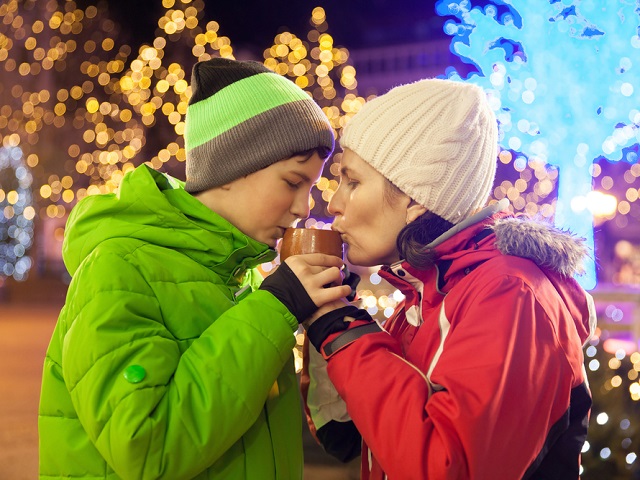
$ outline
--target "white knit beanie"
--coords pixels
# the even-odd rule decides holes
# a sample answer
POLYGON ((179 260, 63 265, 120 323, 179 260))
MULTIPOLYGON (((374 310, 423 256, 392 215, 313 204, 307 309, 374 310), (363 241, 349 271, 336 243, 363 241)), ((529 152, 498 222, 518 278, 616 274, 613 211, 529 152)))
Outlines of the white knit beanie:
POLYGON ((456 225, 485 205, 493 185, 497 160, 497 125, 495 116, 482 89, 472 84, 438 79, 427 79, 397 87, 365 104, 348 123, 344 130, 341 142, 342 148, 352 150, 411 198, 432 212, 456 225))

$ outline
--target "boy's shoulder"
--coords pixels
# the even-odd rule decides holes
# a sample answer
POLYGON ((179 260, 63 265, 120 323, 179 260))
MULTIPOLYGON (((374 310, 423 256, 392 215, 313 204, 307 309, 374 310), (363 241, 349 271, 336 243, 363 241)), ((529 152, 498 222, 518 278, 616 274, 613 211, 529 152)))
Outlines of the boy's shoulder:
POLYGON ((223 283, 215 271, 198 262, 184 253, 178 250, 136 238, 111 238, 100 243, 88 258, 89 266, 99 263, 108 265, 119 260, 129 265, 136 270, 148 281, 161 280, 180 282, 186 279, 206 281, 216 283, 223 283))
POLYGON ((211 289, 222 290, 225 296, 231 296, 221 277, 214 271, 198 263, 179 252, 137 239, 126 238, 122 239, 113 238, 100 243, 83 261, 73 276, 69 289, 67 300, 73 299, 74 311, 93 299, 114 293, 138 295, 157 298, 161 303, 181 297, 180 291, 193 291, 201 289, 198 285, 205 286, 212 293, 211 289))

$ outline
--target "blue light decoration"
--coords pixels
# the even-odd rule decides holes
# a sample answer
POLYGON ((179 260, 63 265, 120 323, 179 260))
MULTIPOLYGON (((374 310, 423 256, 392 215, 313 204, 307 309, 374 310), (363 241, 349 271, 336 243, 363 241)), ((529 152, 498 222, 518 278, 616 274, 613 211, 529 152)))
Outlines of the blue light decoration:
POLYGON ((27 253, 33 242, 33 220, 35 216, 31 187, 33 179, 30 171, 24 162, 22 149, 17 146, 0 147, 0 211, 4 214, 0 218, 0 285, 3 278, 12 277, 19 281, 25 280, 33 262, 27 253))
MULTIPOLYGON (((521 152, 528 157, 559 168, 558 196, 554 223, 585 238, 593 250, 593 215, 586 205, 587 196, 592 190, 592 165, 595 159, 603 157, 612 162, 622 161, 637 162, 637 154, 629 147, 640 142, 640 65, 634 65, 640 54, 639 22, 640 0, 499 0, 476 2, 465 0, 437 0, 436 13, 447 18, 443 31, 452 36, 451 51, 478 70, 464 79, 451 68, 446 75, 451 79, 468 81, 482 86, 488 94, 500 124, 500 143, 503 148, 521 152)), ((595 261, 590 258, 586 274, 577 279, 585 289, 593 289, 596 284, 595 261)))

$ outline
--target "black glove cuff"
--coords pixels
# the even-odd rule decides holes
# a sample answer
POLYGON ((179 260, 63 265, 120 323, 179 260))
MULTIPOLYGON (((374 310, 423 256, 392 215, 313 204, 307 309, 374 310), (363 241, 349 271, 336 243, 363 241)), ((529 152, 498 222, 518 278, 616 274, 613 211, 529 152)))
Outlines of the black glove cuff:
POLYGON ((354 302, 357 296, 356 288, 362 278, 354 272, 351 272, 348 268, 346 263, 343 268, 343 272, 344 278, 342 284, 351 287, 351 293, 345 297, 350 302, 354 302))
POLYGON ((299 323, 306 319, 319 308, 315 305, 305 289, 295 274, 284 261, 276 270, 264 280, 259 289, 265 290, 273 294, 278 300, 282 302, 291 313, 295 316, 299 323))
POLYGON ((311 344, 320 352, 320 348, 328 336, 335 333, 348 329, 348 322, 344 322, 344 318, 348 316, 360 320, 371 320, 371 317, 367 311, 350 305, 329 312, 323 315, 310 325, 307 331, 307 335, 311 344))

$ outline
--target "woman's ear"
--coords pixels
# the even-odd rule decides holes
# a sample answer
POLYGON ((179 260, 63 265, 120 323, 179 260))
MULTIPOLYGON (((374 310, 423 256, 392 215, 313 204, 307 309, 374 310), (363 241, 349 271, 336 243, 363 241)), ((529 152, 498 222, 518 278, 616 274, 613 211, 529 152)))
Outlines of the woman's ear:
POLYGON ((419 204, 412 200, 407 208, 406 213, 406 225, 412 222, 418 218, 422 215, 427 212, 427 208, 419 204))

